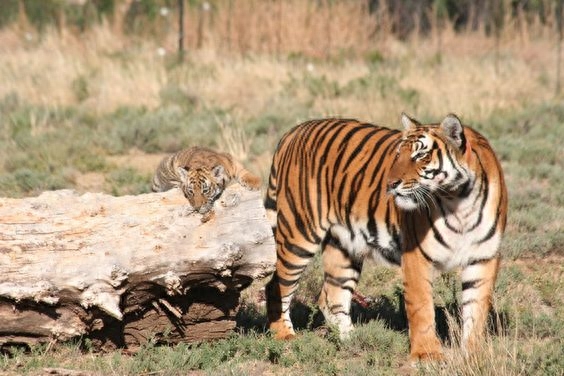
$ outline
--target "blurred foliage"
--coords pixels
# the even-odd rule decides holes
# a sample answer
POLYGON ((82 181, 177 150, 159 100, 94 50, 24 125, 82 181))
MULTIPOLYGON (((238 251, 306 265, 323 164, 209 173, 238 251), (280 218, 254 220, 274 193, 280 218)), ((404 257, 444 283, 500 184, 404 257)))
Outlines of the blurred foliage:
MULTIPOLYGON (((442 25, 444 21, 450 22, 456 30, 477 30, 482 26, 490 34, 497 34, 507 20, 511 19, 518 23, 525 21, 546 24, 554 22, 554 9, 562 9, 562 0, 477 0, 364 0, 367 12, 381 15, 391 22, 391 32, 401 39, 408 37, 414 31, 425 34, 429 33, 436 22, 442 25)), ((128 7, 125 13, 124 32, 147 36, 152 35, 159 29, 157 24, 162 21, 159 16, 177 13, 178 0, 139 0, 135 1, 115 0, 91 0, 79 1, 57 0, 2 0, 0 7, 0 29, 17 21, 19 12, 23 10, 30 23, 41 32, 47 26, 60 26, 63 18, 66 25, 82 30, 105 19, 112 20, 119 5, 124 4, 128 7)), ((203 9, 213 12, 223 8, 236 6, 232 0, 186 0, 186 5, 193 9, 203 9)), ((314 0, 308 0, 318 9, 331 6, 336 3, 348 0, 336 0, 325 2, 314 0)), ((556 22, 561 24, 561 12, 556 15, 556 22)), ((381 27, 376 16, 375 28, 381 27)))

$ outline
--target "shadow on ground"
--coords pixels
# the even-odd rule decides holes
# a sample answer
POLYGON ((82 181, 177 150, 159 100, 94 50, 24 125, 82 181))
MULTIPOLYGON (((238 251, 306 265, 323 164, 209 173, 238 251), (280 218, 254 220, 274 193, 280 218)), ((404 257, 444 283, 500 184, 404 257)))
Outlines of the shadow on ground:
MULTIPOLYGON (((373 320, 382 320, 390 330, 408 333, 408 327, 403 294, 398 292, 392 298, 385 296, 378 297, 365 307, 353 302, 351 310, 351 315, 355 325, 361 325, 373 320)), ((446 306, 435 306, 435 317, 437 333, 444 343, 450 345, 453 341, 453 333, 457 333, 460 322, 460 306, 457 302, 446 306)), ((322 314, 315 305, 307 304, 296 299, 292 304, 291 315, 295 330, 315 330, 324 326, 325 322, 322 314)), ((243 333, 253 332, 260 333, 267 333, 267 327, 265 309, 252 304, 243 304, 238 313, 236 319, 238 330, 243 333)), ((507 313, 491 310, 488 319, 488 331, 494 335, 507 334, 507 329, 509 325, 507 313)))

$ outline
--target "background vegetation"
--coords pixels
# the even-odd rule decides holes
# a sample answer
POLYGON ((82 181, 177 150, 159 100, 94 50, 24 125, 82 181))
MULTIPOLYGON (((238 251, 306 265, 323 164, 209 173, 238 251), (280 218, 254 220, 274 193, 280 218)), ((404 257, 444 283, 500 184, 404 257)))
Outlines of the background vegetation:
POLYGON ((399 128, 399 113, 405 111, 424 121, 438 121, 451 111, 488 136, 503 164, 510 193, 509 223, 502 249, 504 262, 496 288, 495 310, 487 343, 476 356, 465 357, 456 349, 459 284, 454 272, 437 279, 437 324, 449 350, 447 363, 412 369, 404 365, 409 347, 398 271, 368 264, 358 290, 373 299, 368 308, 354 306, 358 328, 351 341, 341 342, 325 329, 314 305, 323 274, 315 261, 306 275, 292 315, 303 334, 291 343, 275 342, 266 334, 260 282, 247 291, 241 308, 239 330, 231 339, 212 343, 166 347, 150 344, 134 355, 94 353, 85 341, 57 348, 39 346, 29 353, 9 352, 0 357, 0 369, 8 373, 41 373, 47 367, 73 368, 101 374, 301 374, 440 374, 563 375, 564 295, 562 283, 564 254, 564 147, 564 97, 561 92, 562 1, 453 0, 431 1, 248 0, 186 1, 184 24, 184 58, 178 58, 178 1, 138 0, 2 0, 0 7, 0 195, 14 197, 37 195, 43 190, 69 188, 81 191, 103 191, 117 195, 147 193, 152 171, 164 155, 190 145, 205 145, 231 152, 266 181, 272 153, 282 133, 300 121, 321 116, 351 117, 399 128))

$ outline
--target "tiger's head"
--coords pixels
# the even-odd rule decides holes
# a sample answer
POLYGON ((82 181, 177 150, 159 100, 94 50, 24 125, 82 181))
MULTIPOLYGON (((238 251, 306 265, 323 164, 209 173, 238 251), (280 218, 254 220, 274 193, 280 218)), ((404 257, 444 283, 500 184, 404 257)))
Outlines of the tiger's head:
POLYGON ((409 210, 427 207, 435 201, 437 196, 442 197, 454 197, 459 196, 467 190, 473 177, 472 172, 467 165, 472 152, 470 146, 466 140, 463 127, 457 115, 449 114, 440 124, 424 125, 402 113, 401 121, 405 129, 397 150, 388 175, 387 188, 389 193, 394 196, 395 203, 400 209, 409 210))
POLYGON ((202 214, 209 212, 213 207, 214 202, 220 197, 225 187, 227 179, 226 173, 223 166, 217 165, 210 170, 206 167, 199 167, 195 168, 185 167, 179 167, 177 171, 181 181, 180 188, 192 207, 197 211, 202 214))

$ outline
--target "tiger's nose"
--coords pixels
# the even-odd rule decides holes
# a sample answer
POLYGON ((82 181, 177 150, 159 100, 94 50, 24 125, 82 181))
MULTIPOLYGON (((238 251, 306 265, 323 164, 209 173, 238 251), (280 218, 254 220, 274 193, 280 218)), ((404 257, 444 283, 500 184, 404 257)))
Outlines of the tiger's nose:
POLYGON ((389 191, 396 189, 401 183, 401 179, 392 179, 388 181, 388 191, 389 191))

